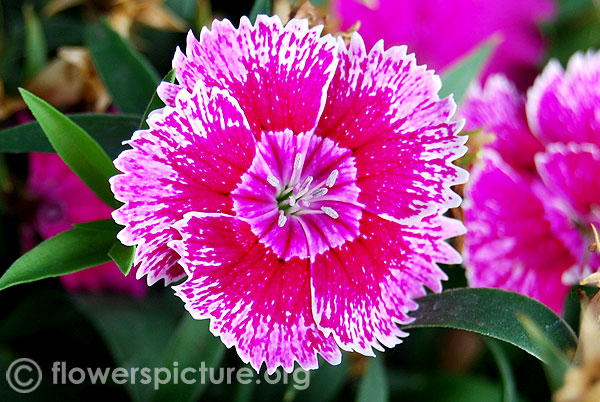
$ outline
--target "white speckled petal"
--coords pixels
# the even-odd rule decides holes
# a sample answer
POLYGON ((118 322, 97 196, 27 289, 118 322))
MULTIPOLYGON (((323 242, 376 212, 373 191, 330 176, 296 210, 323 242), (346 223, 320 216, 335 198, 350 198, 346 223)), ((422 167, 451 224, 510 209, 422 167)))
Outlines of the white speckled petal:
POLYGON ((372 348, 383 350, 382 346, 391 347, 401 342, 400 338, 407 335, 396 325, 412 321, 408 313, 418 307, 414 299, 426 294, 425 286, 436 292, 442 291, 441 281, 447 277, 436 263, 459 264, 463 258, 444 240, 464 233, 465 229, 459 221, 441 216, 429 216, 417 224, 407 225, 387 220, 365 212, 361 221, 361 235, 355 240, 317 256, 311 268, 313 292, 313 312, 318 325, 327 334, 331 333, 342 349, 356 351, 366 355, 373 355, 372 348))
POLYGON ((339 45, 340 61, 329 90, 325 109, 317 129, 317 134, 338 141, 342 146, 353 150, 358 172, 358 186, 362 189, 359 200, 372 213, 383 214, 408 222, 417 222, 421 217, 433 214, 442 209, 459 206, 461 199, 449 188, 455 184, 464 183, 468 176, 467 172, 453 165, 452 161, 464 154, 466 138, 457 136, 464 123, 451 121, 456 108, 454 101, 450 98, 440 100, 437 93, 441 86, 440 78, 423 66, 418 66, 413 55, 406 55, 406 47, 394 47, 384 51, 380 41, 368 54, 360 35, 354 34, 348 50, 340 39, 339 45))
POLYGON ((311 314, 309 261, 298 258, 285 262, 260 243, 246 223, 231 216, 191 213, 176 225, 183 238, 170 244, 181 256, 180 263, 188 274, 188 280, 175 288, 176 293, 186 304, 186 309, 197 319, 210 319, 210 331, 220 337, 227 347, 235 347, 241 359, 259 371, 264 362, 268 373, 273 373, 279 366, 288 372, 293 371, 295 362, 305 369, 313 369, 318 367, 317 353, 332 365, 341 362, 341 353, 333 338, 325 336, 317 327, 311 314))
POLYGON ((129 143, 133 149, 125 151, 115 160, 115 165, 123 174, 111 178, 112 189, 117 199, 126 203, 112 214, 116 222, 125 226, 118 236, 123 243, 129 245, 138 245, 134 263, 139 266, 137 277, 147 275, 149 285, 163 278, 167 284, 184 277, 183 270, 176 265, 178 256, 167 247, 167 242, 176 238, 177 234, 170 226, 190 211, 221 212, 231 212, 232 203, 227 194, 234 189, 241 175, 250 164, 254 151, 254 140, 247 123, 236 101, 225 92, 215 89, 210 91, 198 84, 193 95, 184 90, 179 92, 174 107, 167 107, 152 114, 149 119, 150 129, 135 132, 129 143))
POLYGON ((278 16, 270 17, 259 15, 253 27, 245 16, 241 19, 239 28, 235 29, 229 20, 214 21, 211 30, 203 29, 198 40, 189 32, 186 53, 177 50, 173 63, 179 83, 185 88, 192 88, 199 80, 210 86, 228 90, 238 101, 254 131, 262 129, 276 131, 290 129, 297 133, 309 131, 315 127, 322 110, 327 89, 337 63, 335 39, 330 36, 321 37, 322 26, 309 29, 307 20, 293 19, 284 28, 278 16))

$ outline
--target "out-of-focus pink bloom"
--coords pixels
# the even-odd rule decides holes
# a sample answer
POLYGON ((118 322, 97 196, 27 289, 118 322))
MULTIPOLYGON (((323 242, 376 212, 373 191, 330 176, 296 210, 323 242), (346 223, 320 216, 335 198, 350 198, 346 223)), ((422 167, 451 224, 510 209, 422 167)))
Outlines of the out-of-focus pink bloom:
MULTIPOLYGON (((29 157, 29 177, 27 185, 28 192, 33 196, 38 204, 34 217, 33 226, 43 238, 48 238, 71 228, 73 224, 102 219, 108 219, 111 215, 111 209, 107 206, 77 177, 56 154, 31 153, 29 157)), ((145 294, 147 287, 143 281, 136 281, 134 271, 125 278, 115 263, 111 262, 102 265, 60 277, 61 281, 66 288, 72 291, 88 291, 97 292, 106 290, 127 293, 139 298, 145 294)))
POLYGON ((470 128, 482 127, 485 131, 494 133, 497 138, 475 169, 466 190, 465 215, 468 229, 465 256, 470 283, 474 286, 492 286, 520 292, 536 298, 560 312, 568 287, 600 268, 600 257, 587 249, 592 240, 591 224, 600 224, 600 52, 591 51, 585 54, 578 53, 571 58, 566 71, 556 62, 550 62, 528 93, 526 103, 505 78, 496 76, 490 78, 484 89, 473 87, 462 107, 470 128))
POLYGON ((440 79, 416 63, 403 46, 384 50, 381 44, 368 51, 358 33, 353 36, 349 47, 329 35, 321 37, 322 26, 310 29, 306 20, 293 19, 284 27, 278 17, 259 16, 254 25, 244 17, 237 29, 227 20, 214 22, 211 30, 203 29, 198 41, 190 32, 185 53, 178 49, 173 62, 179 84, 162 84, 158 91, 168 106, 149 115, 149 129, 137 131, 114 164, 123 173, 110 179, 116 198, 126 203, 112 215, 117 222, 127 226, 118 236, 126 244, 137 244, 138 275, 147 275, 149 283, 162 279, 168 282, 187 276, 187 280, 174 288, 194 318, 211 320, 210 329, 229 347, 235 346, 241 358, 258 370, 264 364, 270 374, 279 366, 290 372, 297 361, 305 369, 318 367, 317 355, 334 364, 341 362, 340 348, 369 355, 395 345, 406 335, 396 324, 411 321, 408 312, 417 308, 416 298, 425 294, 425 286, 438 293, 445 275, 435 263, 458 263, 462 257, 443 240, 463 232, 462 223, 442 216, 448 208, 459 205, 460 199, 449 187, 466 179, 468 174, 451 163, 465 152, 464 138, 458 136, 462 123, 452 119, 456 106, 451 98, 439 99, 440 79))
POLYGON ((512 83, 504 75, 493 75, 488 80, 484 88, 476 84, 471 87, 465 98, 461 111, 462 115, 466 120, 465 130, 469 131, 483 129, 484 134, 495 136, 493 142, 489 143, 489 147, 495 150, 506 163, 519 172, 529 175, 536 175, 536 170, 534 158, 536 153, 543 151, 544 147, 538 138, 532 133, 528 126, 525 107, 525 98, 512 83))
POLYGON ((550 0, 510 0, 504 1, 476 0, 333 0, 333 9, 341 21, 341 28, 345 30, 358 21, 362 22, 360 32, 369 47, 383 37, 387 45, 405 44, 417 57, 431 68, 442 70, 495 34, 501 42, 491 59, 483 77, 484 80, 490 73, 503 73, 523 88, 530 84, 542 59, 544 46, 537 24, 550 18, 554 10, 554 2, 550 0))

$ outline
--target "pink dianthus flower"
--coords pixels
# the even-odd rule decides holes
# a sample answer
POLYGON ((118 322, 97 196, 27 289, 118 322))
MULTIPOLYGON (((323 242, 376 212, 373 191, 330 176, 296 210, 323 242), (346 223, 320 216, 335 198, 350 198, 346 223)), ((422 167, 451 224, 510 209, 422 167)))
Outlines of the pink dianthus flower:
POLYGON ((277 17, 259 16, 254 26, 244 17, 236 30, 228 20, 214 22, 211 30, 203 29, 198 40, 190 33, 185 54, 178 49, 173 62, 178 84, 163 83, 158 91, 168 106, 149 115, 149 129, 137 131, 114 164, 123 174, 111 178, 115 197, 125 203, 112 217, 126 228, 118 235, 123 243, 138 246, 135 261, 139 276, 147 275, 148 282, 186 280, 174 289, 195 319, 210 319, 210 330, 258 371, 264 362, 269 373, 280 366, 291 372, 296 361, 305 369, 318 367, 317 353, 333 365, 341 361, 340 348, 373 356, 373 349, 395 346, 405 334, 396 324, 410 322, 409 312, 418 307, 414 299, 426 294, 425 286, 438 293, 445 275, 436 263, 458 264, 462 257, 444 241, 465 231, 460 222, 442 216, 448 208, 458 206, 461 200, 449 187, 466 180, 467 174, 450 163, 465 152, 464 139, 456 135, 463 124, 451 120, 456 108, 452 98, 439 99, 440 79, 399 46, 385 51, 381 42, 368 53, 359 34, 354 35, 349 47, 329 35, 321 37, 322 26, 310 29, 306 20, 292 20, 284 27, 277 17))
POLYGON ((600 226, 600 52, 591 51, 585 54, 578 53, 571 58, 565 72, 558 62, 551 61, 529 90, 526 100, 506 78, 501 76, 492 76, 484 88, 474 87, 467 96, 462 112, 467 120, 467 129, 483 128, 497 137, 488 147, 480 163, 474 170, 466 190, 465 215, 467 228, 465 257, 469 281, 472 286, 497 287, 522 293, 538 299, 560 313, 569 287, 600 268, 600 256, 587 249, 593 239, 591 225, 600 226))

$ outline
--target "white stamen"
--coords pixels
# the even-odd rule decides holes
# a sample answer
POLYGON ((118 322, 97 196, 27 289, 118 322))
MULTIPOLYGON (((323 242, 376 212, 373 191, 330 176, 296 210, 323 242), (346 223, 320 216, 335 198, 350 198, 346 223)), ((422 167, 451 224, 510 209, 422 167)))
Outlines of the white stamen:
POLYGON ((334 219, 336 219, 340 216, 339 215, 333 208, 325 206, 321 207, 321 209, 325 214, 334 219))
POLYGON ((321 188, 313 193, 312 196, 315 198, 323 196, 327 194, 328 190, 327 188, 321 188))
POLYGON ((296 203, 296 199, 293 195, 289 197, 289 204, 290 206, 294 206, 296 203))
POLYGON ((326 186, 330 188, 334 185, 338 177, 339 173, 340 172, 336 169, 331 172, 326 181, 326 186))
POLYGON ((301 153, 297 153, 295 157, 294 164, 294 169, 296 170, 300 170, 302 166, 303 160, 303 156, 301 153))
POLYGON ((280 185, 280 181, 274 176, 273 175, 269 175, 267 178, 268 183, 272 185, 273 187, 277 187, 280 185))
POLYGON ((287 215, 286 217, 283 211, 280 211, 280 214, 278 220, 278 225, 279 227, 283 227, 287 221, 287 215))

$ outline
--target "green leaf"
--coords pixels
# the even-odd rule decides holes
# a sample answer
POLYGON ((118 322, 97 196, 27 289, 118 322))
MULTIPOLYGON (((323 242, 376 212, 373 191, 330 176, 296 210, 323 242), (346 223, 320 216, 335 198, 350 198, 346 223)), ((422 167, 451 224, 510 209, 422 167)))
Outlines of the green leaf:
POLYGON ((123 228, 117 224, 111 219, 103 219, 105 220, 100 220, 81 223, 77 223, 73 224, 73 227, 83 230, 99 231, 108 232, 115 234, 123 228))
MULTIPOLYGON (((162 101, 158 95, 156 91, 155 91, 146 108, 142 118, 140 122, 139 129, 146 129, 149 127, 147 123, 147 119, 150 113, 154 110, 164 107, 166 105, 162 101)), ((162 81, 173 83, 175 79, 176 70, 172 69, 167 74, 162 81)))
MULTIPOLYGON (((161 367, 173 367, 174 362, 178 362, 180 370, 190 367, 197 369, 218 367, 225 353, 225 348, 220 339, 210 333, 208 320, 199 321, 192 318, 189 314, 185 314, 184 318, 168 344, 161 367)), ((177 401, 192 402, 197 400, 208 384, 208 380, 201 381, 201 373, 195 372, 186 377, 197 381, 193 384, 176 384, 172 381, 166 384, 161 384, 159 389, 155 392, 152 402, 173 401, 173 395, 177 395, 177 401)), ((208 371, 204 371, 204 375, 208 376, 208 371)))
POLYGON ((108 179, 118 173, 111 160, 97 143, 80 127, 64 115, 43 100, 24 89, 20 89, 21 95, 36 119, 40 124, 49 141, 62 159, 79 178, 101 199, 108 205, 115 208, 120 205, 114 198, 109 185, 108 179))
POLYGON ((158 84, 160 77, 156 71, 148 61, 104 22, 91 25, 86 33, 86 43, 89 48, 95 65, 103 82, 109 91, 119 109, 125 113, 142 113, 158 84))
POLYGON ((32 6, 30 4, 23 6, 23 14, 25 22, 25 67, 25 79, 28 80, 35 76, 46 64, 48 51, 42 26, 32 6))
POLYGON ((454 94, 454 99, 457 105, 460 104, 471 82, 479 76, 479 75, 498 43, 497 39, 493 37, 484 43, 452 65, 449 70, 447 70, 441 75, 442 87, 438 94, 442 98, 454 94))
POLYGON ((135 253, 135 246, 127 246, 123 245, 120 241, 116 241, 109 251, 108 254, 111 259, 115 262, 123 274, 126 276, 129 274, 132 267, 135 253))
POLYGON ((529 335, 532 341, 539 349, 545 363, 544 367, 551 389, 556 390, 562 386, 565 375, 570 366, 569 360, 565 354, 553 344, 551 340, 546 338, 544 333, 535 322, 531 318, 524 314, 520 314, 519 319, 529 335))
POLYGON ((382 357, 369 359, 367 370, 360 382, 356 399, 357 402, 384 402, 389 400, 389 389, 387 377, 382 357))
MULTIPOLYGON (((139 127, 140 115, 93 114, 73 114, 65 115, 90 135, 113 160, 126 148, 122 145, 123 141, 129 139, 134 131, 139 127)), ((45 135, 39 123, 35 121, 0 131, 0 152, 11 153, 45 152, 50 153, 55 151, 45 135)))
POLYGON ((250 12, 249 17, 253 24, 255 21, 257 16, 260 14, 272 15, 272 0, 255 0, 254 4, 250 12))
POLYGON ((508 359, 502 345, 497 341, 488 337, 483 337, 483 340, 492 354, 496 362, 502 379, 503 387, 503 402, 516 402, 518 401, 514 376, 508 359))
POLYGON ((11 265, 0 279, 0 290, 16 285, 53 277, 60 276, 105 263, 109 261, 108 253, 115 241, 116 231, 93 230, 80 226, 64 232, 44 241, 21 257, 11 265))
POLYGON ((471 331, 510 343, 524 350, 544 362, 544 353, 536 343, 532 342, 526 331, 517 318, 519 314, 525 314, 541 329, 543 336, 555 344, 559 349, 565 351, 576 347, 576 337, 573 331, 564 320, 555 314, 551 309, 535 300, 522 295, 497 289, 481 288, 462 288, 449 290, 438 294, 429 294, 417 300, 420 308, 411 315, 416 319, 412 323, 401 327, 405 329, 424 327, 440 327, 460 329, 471 331))

